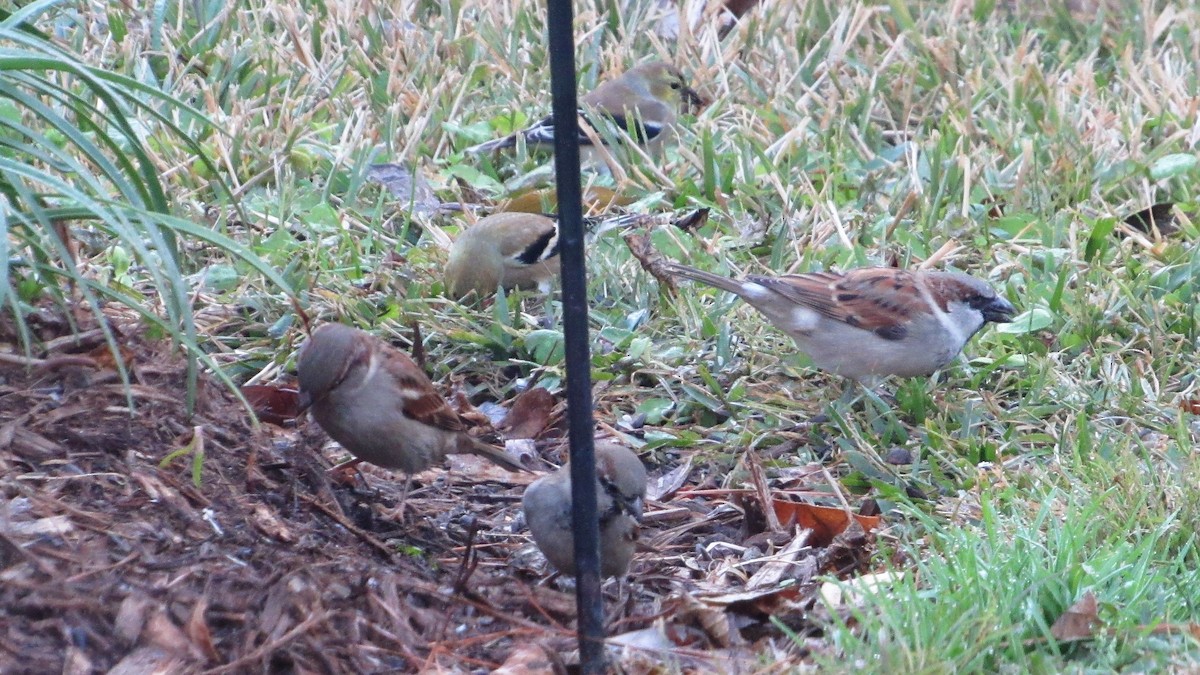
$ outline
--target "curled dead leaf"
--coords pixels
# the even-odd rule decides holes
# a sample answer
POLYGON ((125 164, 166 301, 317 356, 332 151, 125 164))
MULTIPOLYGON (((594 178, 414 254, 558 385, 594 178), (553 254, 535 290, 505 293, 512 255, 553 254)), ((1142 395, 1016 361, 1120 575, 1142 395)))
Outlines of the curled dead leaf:
MULTIPOLYGON (((1127 216, 1123 219, 1123 223, 1136 231, 1153 235, 1166 236, 1176 233, 1179 228, 1176 223, 1175 202, 1160 202, 1127 216)), ((1119 227, 1116 232, 1123 233, 1119 227)))
POLYGON ((215 647, 210 630, 205 619, 208 606, 207 596, 202 596, 197 602, 193 609, 185 626, 185 630, 187 635, 196 649, 205 656, 209 662, 216 662, 220 660, 220 656, 215 647))
POLYGON ((287 388, 270 385, 246 385, 241 388, 242 394, 250 404, 255 414, 261 421, 278 426, 282 426, 287 422, 295 419, 301 415, 298 390, 291 388, 287 388))
POLYGON ((706 208, 702 208, 672 222, 674 226, 687 233, 692 234, 707 223, 711 209, 706 208))
POLYGON ((1098 625, 1098 604, 1093 592, 1089 591, 1075 603, 1055 621, 1051 628, 1051 635, 1058 641, 1073 641, 1091 639, 1095 634, 1095 629, 1098 625))
POLYGON ((549 426, 554 415, 554 409, 558 402, 552 393, 541 387, 535 387, 522 393, 515 398, 508 413, 498 427, 510 439, 535 439, 549 426))
MULTIPOLYGON (((845 509, 838 507, 828 507, 811 504, 775 499, 771 502, 776 516, 781 524, 786 528, 794 524, 813 530, 810 544, 817 547, 828 547, 835 538, 846 530, 850 523, 850 516, 845 509)), ((865 532, 870 532, 878 526, 881 520, 879 516, 852 515, 865 532)))

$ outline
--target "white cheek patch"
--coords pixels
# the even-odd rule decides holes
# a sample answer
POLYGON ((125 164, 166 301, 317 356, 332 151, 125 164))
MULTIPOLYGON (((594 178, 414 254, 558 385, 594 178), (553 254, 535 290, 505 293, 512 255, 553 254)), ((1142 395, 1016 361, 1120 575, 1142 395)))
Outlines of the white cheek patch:
MULTIPOLYGON (((953 338, 954 342, 960 345, 964 345, 968 336, 963 335, 962 329, 952 316, 941 309, 939 305, 933 298, 928 290, 922 284, 920 291, 928 309, 932 313, 939 323, 953 338)), ((950 312, 955 312, 957 306, 963 305, 955 300, 946 304, 950 312)))

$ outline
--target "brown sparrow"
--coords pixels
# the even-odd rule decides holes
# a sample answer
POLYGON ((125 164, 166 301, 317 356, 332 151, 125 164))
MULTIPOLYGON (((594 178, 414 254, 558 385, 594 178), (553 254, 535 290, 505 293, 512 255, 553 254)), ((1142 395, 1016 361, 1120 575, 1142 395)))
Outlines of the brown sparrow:
POLYGON ((504 452, 469 435, 462 420, 435 389, 431 381, 409 356, 362 330, 336 323, 328 323, 317 328, 299 351, 297 367, 302 408, 308 408, 323 430, 359 461, 365 461, 411 475, 443 461, 447 454, 477 454, 511 470, 527 470, 504 452))
MULTIPOLYGON (((598 483, 597 498, 600 525, 601 577, 622 576, 627 572, 633 556, 646 488, 647 474, 641 462, 633 451, 610 440, 597 440, 595 444, 598 483)), ((526 490, 523 497, 524 516, 534 540, 549 562, 562 573, 572 575, 576 573, 572 520, 572 497, 569 465, 563 465, 560 469, 533 482, 526 490)))
POLYGON ((818 368, 860 381, 891 375, 907 377, 930 375, 956 357, 969 339, 988 322, 1009 322, 1016 310, 986 282, 962 273, 886 268, 859 268, 840 273, 822 272, 772 277, 752 275, 740 281, 676 263, 667 264, 668 272, 736 294, 766 316, 771 323, 791 336, 818 368))

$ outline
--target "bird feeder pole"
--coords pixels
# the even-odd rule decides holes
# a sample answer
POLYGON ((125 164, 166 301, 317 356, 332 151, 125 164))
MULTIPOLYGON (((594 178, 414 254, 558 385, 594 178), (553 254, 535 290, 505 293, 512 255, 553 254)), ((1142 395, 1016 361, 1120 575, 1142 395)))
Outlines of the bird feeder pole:
POLYGON ((554 156, 557 190, 563 319, 573 512, 572 517, 577 573, 576 595, 581 672, 590 675, 604 673, 604 633, 600 570, 599 529, 597 506, 593 410, 590 374, 590 360, 580 170, 580 161, 573 32, 573 12, 571 0, 548 0, 548 49, 550 60, 553 123, 555 130, 555 151, 554 156))

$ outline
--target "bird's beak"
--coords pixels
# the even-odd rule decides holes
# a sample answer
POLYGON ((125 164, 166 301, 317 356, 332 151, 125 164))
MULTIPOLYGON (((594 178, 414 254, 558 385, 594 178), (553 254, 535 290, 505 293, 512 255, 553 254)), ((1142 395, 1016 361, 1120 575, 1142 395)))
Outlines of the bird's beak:
POLYGON ((981 310, 985 321, 999 323, 1006 323, 1010 321, 1016 313, 1016 309, 1013 305, 1003 298, 998 296, 981 310))
POLYGON ((644 507, 643 501, 641 497, 637 497, 633 499, 626 501, 626 505, 631 515, 633 515, 635 519, 639 521, 642 519, 644 507))
POLYGON ((707 105, 707 101, 701 97, 699 93, 689 87, 684 86, 682 93, 684 101, 690 106, 694 106, 699 109, 703 108, 707 105))

